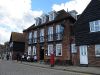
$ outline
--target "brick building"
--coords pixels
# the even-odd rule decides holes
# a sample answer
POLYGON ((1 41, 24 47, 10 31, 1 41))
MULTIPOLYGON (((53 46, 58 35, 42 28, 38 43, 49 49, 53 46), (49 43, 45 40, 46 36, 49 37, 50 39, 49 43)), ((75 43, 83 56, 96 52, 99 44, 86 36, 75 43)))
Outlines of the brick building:
POLYGON ((36 22, 36 23, 25 30, 23 32, 26 36, 26 42, 25 49, 28 55, 28 56, 33 57, 35 55, 37 56, 38 60, 38 61, 42 60, 47 63, 49 63, 50 58, 50 54, 52 51, 55 55, 55 64, 72 64, 73 62, 73 55, 76 51, 75 50, 74 34, 73 29, 73 25, 76 20, 77 16, 76 18, 76 11, 66 12, 65 10, 61 10, 57 12, 53 11, 48 14, 49 15, 45 14, 44 14, 40 17, 35 18, 36 22))

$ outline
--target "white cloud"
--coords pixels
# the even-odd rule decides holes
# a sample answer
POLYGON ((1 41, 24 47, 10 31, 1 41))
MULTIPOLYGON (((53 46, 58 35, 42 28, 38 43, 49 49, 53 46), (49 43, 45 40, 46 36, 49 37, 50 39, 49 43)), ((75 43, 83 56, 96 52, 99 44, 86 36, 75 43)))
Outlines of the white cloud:
POLYGON ((34 18, 39 16, 44 12, 40 11, 32 11, 31 4, 31 0, 0 0, 0 43, 4 43, 5 41, 9 41, 10 33, 13 31, 20 32, 24 29, 28 27, 34 23, 34 21, 35 23, 34 18))
POLYGON ((53 10, 58 11, 62 9, 65 9, 67 11, 68 8, 68 11, 75 10, 79 13, 77 14, 81 14, 86 7, 89 3, 91 0, 71 0, 65 3, 61 3, 60 5, 58 4, 54 4, 52 7, 53 10))

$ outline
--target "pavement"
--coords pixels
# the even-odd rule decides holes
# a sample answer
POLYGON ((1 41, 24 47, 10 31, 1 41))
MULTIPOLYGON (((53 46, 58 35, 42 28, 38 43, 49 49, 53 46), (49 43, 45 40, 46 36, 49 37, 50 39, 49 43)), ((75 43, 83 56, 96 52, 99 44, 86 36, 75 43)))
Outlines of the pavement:
POLYGON ((10 61, 12 60, 6 61, 8 60, 4 60, 0 61, 0 75, 94 75, 92 74, 82 73, 67 71, 59 69, 58 70, 50 67, 49 65, 43 66, 43 64, 39 65, 39 63, 36 63, 34 66, 33 63, 26 63, 28 62, 24 63, 23 61, 23 63, 15 61, 10 61))
POLYGON ((95 75, 100 75, 100 67, 87 67, 73 66, 59 66, 55 65, 54 67, 49 67, 51 66, 43 63, 41 64, 38 62, 21 62, 23 63, 19 62, 20 63, 26 65, 32 66, 45 68, 59 70, 67 71, 74 72, 83 73, 95 75))

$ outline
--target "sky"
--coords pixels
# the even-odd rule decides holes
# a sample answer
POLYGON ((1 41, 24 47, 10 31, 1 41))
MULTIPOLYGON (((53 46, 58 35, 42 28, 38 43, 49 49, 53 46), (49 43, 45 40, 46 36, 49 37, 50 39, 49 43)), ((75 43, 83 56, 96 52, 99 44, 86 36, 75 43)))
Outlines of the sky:
POLYGON ((92 0, 0 0, 0 44, 5 44, 3 43, 10 40, 11 32, 22 32, 23 30, 24 29, 25 29, 34 24, 35 22, 34 18, 39 17, 43 14, 43 13, 48 14, 48 12, 53 11, 53 10, 58 11, 62 9, 66 10, 66 12, 68 8, 68 11, 75 10, 79 13, 77 14, 81 14, 86 7, 89 3, 92 0))

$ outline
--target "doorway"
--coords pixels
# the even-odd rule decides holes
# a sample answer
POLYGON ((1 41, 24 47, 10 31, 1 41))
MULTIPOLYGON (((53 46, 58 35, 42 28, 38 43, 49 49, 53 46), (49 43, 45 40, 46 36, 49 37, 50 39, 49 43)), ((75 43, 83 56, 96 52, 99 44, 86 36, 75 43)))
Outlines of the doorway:
POLYGON ((44 47, 40 47, 40 60, 44 60, 44 47))
POLYGON ((87 46, 81 46, 79 47, 80 53, 80 64, 82 64, 87 65, 88 63, 88 55, 87 50, 87 46))

